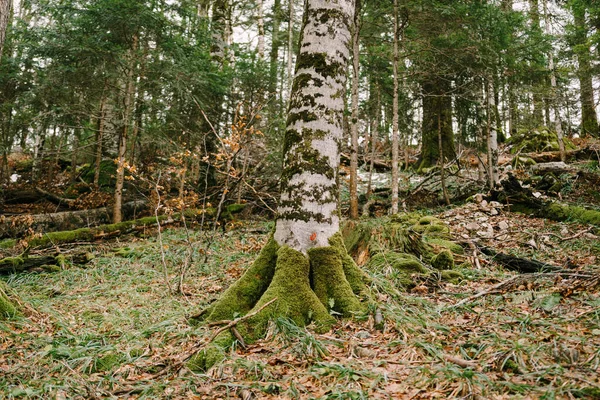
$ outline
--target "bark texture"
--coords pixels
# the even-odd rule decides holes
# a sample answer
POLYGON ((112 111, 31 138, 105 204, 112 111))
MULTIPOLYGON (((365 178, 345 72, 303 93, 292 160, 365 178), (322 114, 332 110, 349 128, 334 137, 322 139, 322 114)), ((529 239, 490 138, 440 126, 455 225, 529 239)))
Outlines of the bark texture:
POLYGON ((451 160, 455 158, 454 136, 452 126, 452 101, 449 94, 450 86, 450 82, 440 77, 423 83, 422 87, 423 95, 423 116, 422 139, 422 150, 420 162, 420 168, 429 167, 436 165, 440 157, 438 142, 438 134, 441 135, 444 160, 451 160))
POLYGON ((12 5, 12 0, 0 0, 0 61, 2 57, 3 49, 11 13, 12 5))
POLYGON ((575 37, 574 49, 577 56, 578 66, 577 74, 579 79, 580 87, 581 117, 581 134, 599 137, 598 121, 595 107, 590 50, 587 37, 588 29, 586 22, 585 12, 585 8, 578 6, 573 6, 573 14, 576 32, 575 37))
MULTIPOLYGON (((204 313, 209 321, 231 319, 241 313, 252 315, 242 324, 237 324, 237 330, 246 341, 253 341, 263 335, 270 320, 282 316, 289 318, 301 326, 314 322, 318 331, 327 331, 335 322, 331 311, 347 316, 363 310, 357 295, 365 290, 361 272, 346 251, 339 229, 337 172, 339 165, 339 147, 342 136, 346 69, 349 59, 350 27, 354 14, 354 0, 307 0, 294 82, 291 95, 284 148, 284 160, 278 218, 273 236, 254 263, 241 278, 228 289, 219 300, 204 313)), ((208 368, 223 357, 223 349, 232 344, 233 337, 228 333, 216 338, 213 346, 205 349, 194 358, 195 367, 208 368)))
POLYGON ((337 205, 337 178, 339 159, 339 147, 343 132, 342 126, 347 63, 349 59, 350 27, 354 13, 354 2, 350 0, 340 1, 312 0, 307 3, 305 21, 301 36, 300 51, 298 56, 287 121, 280 203, 278 209, 279 215, 276 226, 275 239, 280 245, 286 245, 305 254, 310 248, 328 246, 328 241, 339 229, 339 217, 337 205))

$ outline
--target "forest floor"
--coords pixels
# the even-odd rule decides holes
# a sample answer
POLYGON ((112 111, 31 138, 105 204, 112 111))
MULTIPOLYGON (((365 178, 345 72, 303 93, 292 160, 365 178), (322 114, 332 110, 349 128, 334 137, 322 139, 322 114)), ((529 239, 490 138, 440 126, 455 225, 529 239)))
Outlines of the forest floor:
POLYGON ((328 334, 317 334, 283 320, 275 321, 264 341, 230 351, 225 361, 204 373, 176 367, 178 362, 208 340, 216 328, 193 324, 189 317, 203 309, 244 272, 266 242, 271 222, 243 221, 227 232, 204 232, 175 227, 137 237, 119 238, 112 241, 76 245, 78 250, 86 248, 96 256, 91 263, 50 273, 21 273, 2 278, 27 307, 17 319, 0 322, 0 398, 81 399, 109 398, 240 399, 322 399, 432 399, 436 398, 537 399, 600 398, 600 233, 598 228, 566 222, 559 223, 511 212, 508 207, 491 208, 483 203, 468 202, 463 205, 429 211, 449 225, 456 241, 472 241, 505 253, 546 262, 563 269, 559 272, 524 274, 508 271, 491 259, 465 245, 464 262, 458 269, 463 278, 452 283, 430 278, 408 291, 396 284, 392 275, 365 270, 372 280, 370 288, 384 315, 384 328, 378 331, 370 315, 342 321, 328 334), (183 280, 183 295, 169 292, 179 282, 181 268, 193 260, 183 280))

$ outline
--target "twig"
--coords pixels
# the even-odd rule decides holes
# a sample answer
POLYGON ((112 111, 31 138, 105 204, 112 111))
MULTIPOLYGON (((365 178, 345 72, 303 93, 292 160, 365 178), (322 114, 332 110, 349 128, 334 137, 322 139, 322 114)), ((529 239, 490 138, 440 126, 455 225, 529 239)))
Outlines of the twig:
MULTIPOLYGON (((220 334, 226 330, 234 327, 238 324, 256 315, 274 302, 279 298, 273 298, 258 309, 244 316, 231 321, 227 321, 228 324, 218 329, 212 334, 208 340, 195 346, 186 354, 178 359, 173 363, 167 366, 162 370, 148 378, 148 380, 152 380, 164 375, 171 371, 175 373, 181 369, 186 361, 188 360, 200 350, 209 344, 220 334)), ((219 322, 225 322, 224 320, 219 322)))
POLYGON ((538 278, 562 276, 562 277, 585 278, 592 278, 593 275, 577 273, 557 271, 556 272, 544 273, 532 273, 516 275, 489 288, 466 298, 448 308, 458 308, 478 298, 498 292, 505 287, 509 287, 516 282, 525 281, 532 279, 534 280, 538 278))
POLYGON ((452 363, 464 368, 475 368, 479 365, 476 362, 472 361, 465 360, 461 358, 455 357, 444 353, 443 358, 444 360, 452 363))
POLYGON ((558 238, 562 241, 566 241, 575 239, 586 233, 590 232, 595 228, 591 227, 587 229, 586 229, 571 236, 564 238, 559 235, 552 233, 548 233, 549 236, 553 236, 558 238))

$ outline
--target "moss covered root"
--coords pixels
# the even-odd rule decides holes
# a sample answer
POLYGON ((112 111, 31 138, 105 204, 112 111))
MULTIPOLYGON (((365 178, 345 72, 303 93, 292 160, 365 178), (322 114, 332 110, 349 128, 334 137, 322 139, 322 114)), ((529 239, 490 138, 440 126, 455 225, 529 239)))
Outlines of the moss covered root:
POLYGON ((338 250, 334 247, 321 247, 309 250, 309 256, 311 267, 311 274, 312 284, 314 292, 320 301, 327 307, 344 316, 348 316, 361 311, 361 305, 347 280, 343 270, 342 259, 338 250))
POLYGON ((279 246, 272 236, 271 237, 258 256, 252 265, 244 274, 244 275, 225 291, 219 300, 205 313, 209 321, 228 320, 233 319, 235 315, 246 314, 257 302, 266 290, 271 282, 274 275, 277 258, 277 253, 279 246))
POLYGON ((263 336, 266 331, 269 321, 277 317, 288 317, 301 327, 314 322, 320 332, 328 331, 336 321, 329 313, 310 286, 309 275, 310 267, 308 258, 302 253, 285 246, 278 249, 276 267, 272 282, 267 290, 256 304, 253 310, 257 310, 276 297, 276 301, 251 318, 247 320, 239 330, 244 338, 253 341, 263 336))
POLYGON ((0 281, 0 320, 4 320, 13 318, 19 313, 17 308, 10 299, 8 293, 10 292, 8 288, 4 282, 0 281))
POLYGON ((338 232, 332 236, 329 240, 330 245, 337 250, 341 258, 342 266, 346 281, 348 282, 354 294, 359 295, 363 294, 367 291, 367 287, 365 283, 367 277, 360 269, 354 260, 349 254, 345 245, 342 234, 338 232))

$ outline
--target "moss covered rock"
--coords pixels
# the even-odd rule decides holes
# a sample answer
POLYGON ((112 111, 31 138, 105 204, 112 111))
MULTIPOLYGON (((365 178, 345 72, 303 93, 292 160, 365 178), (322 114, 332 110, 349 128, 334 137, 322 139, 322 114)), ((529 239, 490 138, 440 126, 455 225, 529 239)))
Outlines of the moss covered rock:
POLYGON ((7 285, 2 281, 0 281, 0 320, 4 320, 14 318, 18 314, 18 310, 15 304, 10 300, 9 295, 10 291, 7 285))
POLYGON ((446 249, 447 250, 443 250, 436 255, 431 258, 431 264, 435 269, 442 270, 449 270, 454 268, 454 258, 451 251, 446 249))
POLYGON ((388 252, 383 252, 373 256, 367 266, 367 268, 373 271, 383 273, 394 280, 397 284, 401 286, 405 289, 409 289, 415 286, 415 275, 427 276, 431 272, 413 255, 404 253, 388 252))

